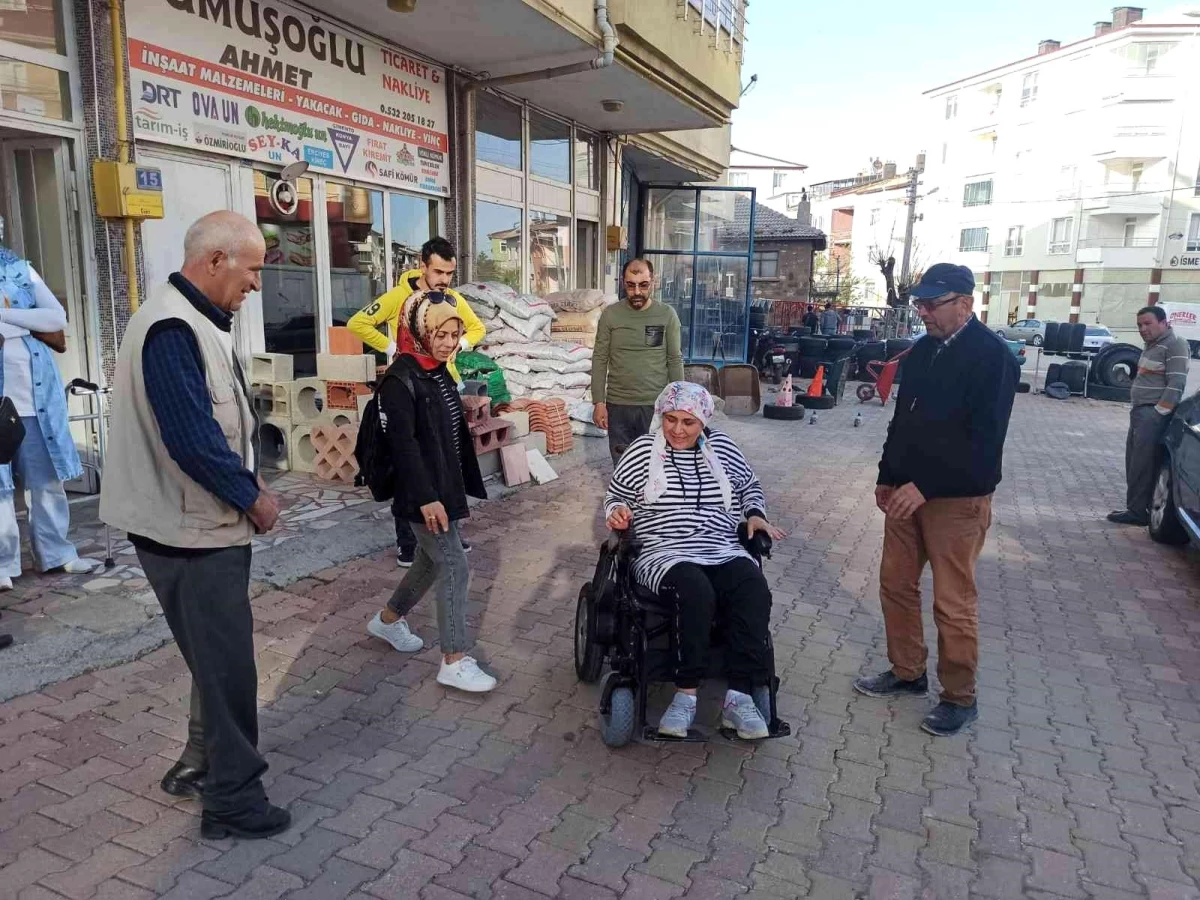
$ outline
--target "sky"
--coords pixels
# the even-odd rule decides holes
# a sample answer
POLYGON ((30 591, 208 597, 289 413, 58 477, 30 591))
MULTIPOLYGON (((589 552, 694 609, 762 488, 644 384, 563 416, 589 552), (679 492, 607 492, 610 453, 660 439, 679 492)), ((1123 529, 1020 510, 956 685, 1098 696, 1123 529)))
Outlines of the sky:
MULTIPOLYGON (((907 4, 877 0, 851 0, 840 3, 815 3, 808 0, 751 0, 747 13, 747 51, 742 70, 743 85, 756 73, 759 78, 733 115, 733 146, 808 165, 808 184, 855 174, 876 157, 896 162, 901 172, 914 162, 916 153, 928 148, 921 135, 922 91, 1035 54, 1040 39, 1056 39, 1064 44, 1090 36, 1096 21, 1111 19, 1111 4, 1100 0, 1008 0, 1004 4, 914 0, 907 4)), ((1176 3, 1146 5, 1146 16, 1163 13, 1176 3)))

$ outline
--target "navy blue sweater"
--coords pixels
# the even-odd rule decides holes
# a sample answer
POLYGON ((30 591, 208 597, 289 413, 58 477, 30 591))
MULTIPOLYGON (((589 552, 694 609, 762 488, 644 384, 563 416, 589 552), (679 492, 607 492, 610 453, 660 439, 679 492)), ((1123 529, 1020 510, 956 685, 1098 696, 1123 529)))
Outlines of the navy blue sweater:
POLYGON ((958 336, 943 348, 941 340, 928 336, 917 342, 905 361, 894 414, 879 467, 878 484, 898 486, 913 482, 926 499, 991 495, 1001 479, 1002 454, 1019 375, 1019 365, 1007 344, 978 320, 972 319, 958 336))

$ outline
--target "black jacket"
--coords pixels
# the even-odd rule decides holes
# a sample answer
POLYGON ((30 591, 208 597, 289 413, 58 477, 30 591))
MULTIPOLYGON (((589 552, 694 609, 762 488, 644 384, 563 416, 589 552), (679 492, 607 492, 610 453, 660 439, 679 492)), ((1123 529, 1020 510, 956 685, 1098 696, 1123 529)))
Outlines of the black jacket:
POLYGON ((974 497, 992 494, 1002 477, 1002 454, 1019 375, 1019 364, 1005 341, 977 320, 972 318, 961 333, 938 353, 942 341, 929 336, 918 341, 904 362, 903 375, 879 470, 878 484, 900 486, 912 481, 927 500, 942 497, 974 497))
MULTIPOLYGON (((459 418, 461 457, 456 453, 451 428, 451 418, 433 372, 426 372, 412 357, 401 355, 390 367, 379 389, 380 413, 386 419, 385 431, 392 449, 396 475, 396 496, 394 508, 410 522, 422 523, 421 506, 441 501, 451 521, 469 517, 467 495, 483 499, 487 496, 465 415, 459 418)), ((457 395, 454 402, 462 404, 457 395)))

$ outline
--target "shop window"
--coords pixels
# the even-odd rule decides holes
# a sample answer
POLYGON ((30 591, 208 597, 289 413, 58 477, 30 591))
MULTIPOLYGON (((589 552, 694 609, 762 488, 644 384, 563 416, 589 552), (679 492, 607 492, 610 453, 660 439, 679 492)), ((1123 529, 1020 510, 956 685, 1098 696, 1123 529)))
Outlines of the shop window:
POLYGON ((400 193, 390 193, 389 198, 393 287, 404 272, 416 268, 420 262, 420 253, 422 245, 438 233, 438 201, 400 193))
POLYGON ((571 234, 571 217, 552 213, 530 210, 530 271, 531 292, 538 296, 570 288, 571 234))
POLYGON ((576 288, 599 289, 598 243, 598 223, 578 219, 576 230, 576 288))
POLYGON ((476 155, 478 160, 513 169, 519 170, 523 169, 522 140, 522 116, 520 107, 511 104, 489 93, 481 92, 476 95, 476 155))
POLYGON ((696 192, 692 189, 651 189, 649 193, 646 226, 645 245, 650 248, 665 250, 692 250, 695 242, 696 212, 696 192))
POLYGON ((577 187, 595 191, 600 191, 600 145, 598 136, 577 132, 577 138, 575 144, 575 183, 577 187))
POLYGON ((255 203, 257 224, 266 242, 267 250, 262 278, 262 310, 264 325, 265 349, 269 352, 290 354, 293 358, 295 375, 303 377, 316 375, 319 318, 317 284, 312 224, 313 202, 313 181, 308 178, 297 179, 296 185, 299 201, 296 211, 289 215, 279 212, 270 202, 270 191, 278 179, 275 175, 255 170, 255 203))
POLYGON ((333 326, 344 326, 356 312, 368 306, 387 290, 383 210, 383 192, 337 184, 327 184, 326 199, 332 320, 333 326))
MULTIPOLYGON (((61 121, 68 121, 72 118, 68 72, 16 60, 0 58, 0 109, 61 121)), ((0 23, 7 22, 7 14, 0 13, 0 23)))
POLYGON ((67 54, 64 26, 64 0, 0 0, 0 40, 7 41, 51 53, 62 55, 67 54))
POLYGON ((569 124, 543 115, 531 110, 529 126, 530 148, 530 174, 570 185, 571 141, 571 130, 569 124))
POLYGON ((496 281, 504 283, 517 290, 521 290, 521 270, 523 254, 522 208, 477 199, 475 205, 476 232, 475 237, 476 254, 474 278, 480 281, 496 281))

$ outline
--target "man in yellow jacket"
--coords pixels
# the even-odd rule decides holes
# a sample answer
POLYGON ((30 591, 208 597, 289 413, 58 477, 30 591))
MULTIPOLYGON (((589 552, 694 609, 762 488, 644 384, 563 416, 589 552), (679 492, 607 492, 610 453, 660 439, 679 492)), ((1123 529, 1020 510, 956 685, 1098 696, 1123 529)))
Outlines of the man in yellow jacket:
MULTIPOLYGON (((414 292, 420 290, 443 291, 454 298, 462 315, 465 329, 461 344, 462 351, 478 346, 487 330, 462 296, 449 288, 456 269, 456 255, 452 244, 444 238, 436 237, 422 245, 420 268, 403 272, 394 288, 385 293, 369 306, 352 316, 347 325, 348 329, 373 350, 386 353, 389 364, 395 354, 400 312, 405 301, 414 292), (376 327, 387 323, 389 335, 382 334, 376 327)), ((447 362, 447 369, 456 382, 462 382, 453 357, 447 362)))
MULTIPOLYGON (((396 338, 399 332, 399 317, 405 301, 414 292, 420 290, 442 291, 454 298, 462 316, 465 330, 460 346, 463 351, 480 344, 487 330, 462 296, 449 288, 456 269, 456 254, 452 244, 444 238, 434 237, 422 246, 420 268, 402 273, 395 287, 381 296, 371 305, 352 316, 347 325, 349 330, 375 351, 386 353, 389 364, 396 353, 396 338), (389 335, 382 334, 376 326, 387 323, 389 335)), ((416 540, 400 509, 393 505, 397 542, 397 564, 404 569, 412 566, 415 557, 416 540)), ((462 382, 453 357, 447 363, 447 369, 456 382, 462 382)), ((463 540, 464 550, 470 551, 469 542, 463 540)))

